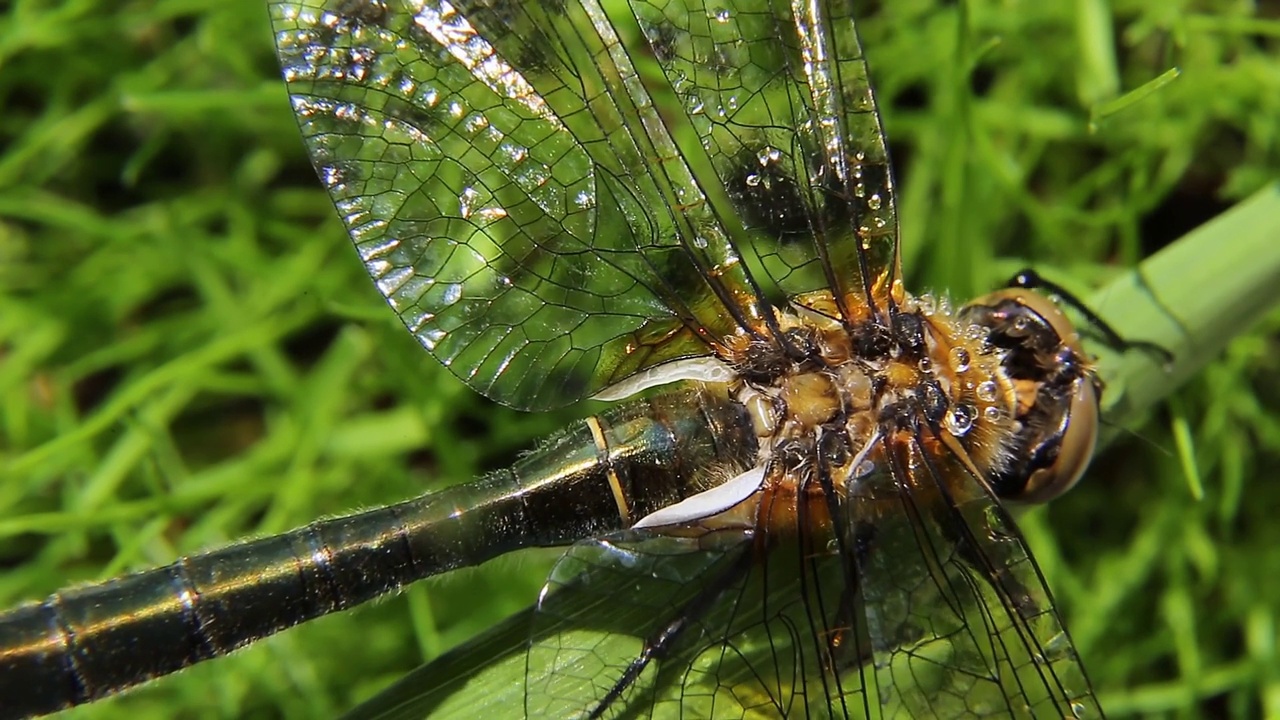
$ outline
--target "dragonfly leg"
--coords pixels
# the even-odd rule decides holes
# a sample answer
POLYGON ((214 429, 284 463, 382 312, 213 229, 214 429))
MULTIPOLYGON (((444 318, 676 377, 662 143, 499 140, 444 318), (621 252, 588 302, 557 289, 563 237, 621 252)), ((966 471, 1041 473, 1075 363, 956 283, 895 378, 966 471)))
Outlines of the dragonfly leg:
POLYGON ((635 683, 652 661, 661 661, 667 657, 691 626, 695 626, 727 588, 734 587, 739 579, 750 570, 753 557, 752 549, 749 545, 743 549, 740 557, 730 564, 720 575, 704 585, 701 590, 681 606, 673 618, 645 639, 641 652, 634 658, 614 684, 587 716, 592 720, 603 717, 605 712, 635 683))
MULTIPOLYGON (((851 516, 841 510, 842 505, 836 493, 831 459, 839 453, 819 452, 817 456, 817 480, 825 498, 835 540, 843 584, 831 625, 825 623, 826 611, 820 607, 823 617, 821 637, 817 639, 822 650, 823 678, 825 683, 828 676, 835 685, 835 693, 828 692, 827 697, 838 697, 844 715, 849 716, 848 708, 844 706, 846 696, 843 686, 843 669, 855 666, 865 668, 872 655, 864 623, 858 621, 861 615, 859 597, 858 569, 865 560, 869 542, 867 532, 873 528, 850 527, 851 516)), ((816 580, 819 576, 815 562, 809 577, 816 580)), ((801 514, 799 526, 806 527, 805 518, 801 514)), ((807 594, 806 583, 801 584, 801 593, 807 594)), ((814 594, 820 602, 823 593, 818 592, 814 594)), ((800 513, 804 512, 806 505, 801 504, 800 513)), ((806 598, 805 607, 813 607, 806 598)), ((865 677, 861 686, 867 686, 865 677)))

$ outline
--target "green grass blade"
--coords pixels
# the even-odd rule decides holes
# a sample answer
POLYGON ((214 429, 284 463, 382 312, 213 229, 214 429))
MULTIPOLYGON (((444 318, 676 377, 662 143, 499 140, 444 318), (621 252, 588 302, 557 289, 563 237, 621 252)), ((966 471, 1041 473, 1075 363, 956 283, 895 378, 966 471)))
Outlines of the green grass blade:
POLYGON ((1119 276, 1089 298, 1090 306, 1124 338, 1155 343, 1173 353, 1173 363, 1163 368, 1161 358, 1142 352, 1119 353, 1095 343, 1090 349, 1099 354, 1100 372, 1108 386, 1104 398, 1104 413, 1113 425, 1131 425, 1223 351, 1228 342, 1254 326, 1280 302, 1280 184, 1272 184, 1142 263, 1138 268, 1119 276))

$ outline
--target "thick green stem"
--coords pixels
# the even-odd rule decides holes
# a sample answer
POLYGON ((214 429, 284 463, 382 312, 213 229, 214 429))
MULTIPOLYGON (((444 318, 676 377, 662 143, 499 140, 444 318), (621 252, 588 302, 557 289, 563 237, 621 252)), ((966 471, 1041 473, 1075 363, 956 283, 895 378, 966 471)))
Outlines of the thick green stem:
POLYGON ((1173 361, 1164 368, 1163 359, 1150 352, 1132 351, 1122 354, 1095 343, 1090 349, 1099 355, 1100 371, 1108 387, 1104 395, 1104 415, 1111 427, 1131 426, 1223 351, 1228 342, 1254 325, 1266 313, 1280 304, 1280 184, 1272 184, 1143 262, 1139 267, 1118 277, 1088 298, 1092 309, 1108 321, 1123 338, 1155 343, 1173 353, 1173 361))

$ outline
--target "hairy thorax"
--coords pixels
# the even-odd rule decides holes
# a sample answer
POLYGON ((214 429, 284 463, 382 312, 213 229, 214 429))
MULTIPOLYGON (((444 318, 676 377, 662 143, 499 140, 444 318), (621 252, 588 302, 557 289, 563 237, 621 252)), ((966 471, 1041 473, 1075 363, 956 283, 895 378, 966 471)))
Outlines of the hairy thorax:
MULTIPOLYGON (((829 525, 829 493, 842 498, 855 489, 849 485, 895 461, 913 469, 928 461, 938 468, 950 466, 956 457, 967 458, 971 470, 984 477, 1007 464, 1018 404, 1017 385, 1002 370, 1002 352, 986 343, 983 328, 960 322, 946 301, 929 296, 905 296, 897 309, 896 324, 889 326, 869 314, 850 329, 837 318, 829 296, 816 295, 780 317, 780 327, 795 354, 780 353, 780 343, 745 340, 731 350, 743 380, 736 396, 749 407, 769 463, 756 507, 739 508, 755 526, 771 534, 790 532, 793 528, 824 529, 829 525)), ((935 482, 933 474, 916 472, 904 475, 907 482, 935 482)))
POLYGON ((637 527, 663 527, 677 535, 727 528, 750 528, 766 537, 782 538, 801 532, 820 537, 830 534, 832 513, 856 497, 861 518, 901 511, 901 497, 959 505, 981 492, 1009 500, 1043 501, 1065 490, 1079 475, 1093 449, 1099 384, 1066 317, 1048 299, 1020 289, 989 294, 955 310, 946 299, 899 292, 876 313, 866 304, 847 303, 842 313, 825 291, 802 296, 786 312, 779 312, 771 335, 741 333, 725 340, 721 360, 699 359, 664 369, 660 380, 691 379, 715 386, 743 405, 759 440, 759 456, 753 468, 726 470, 723 484, 639 521, 637 527), (874 474, 892 477, 892 483, 863 482, 874 474))

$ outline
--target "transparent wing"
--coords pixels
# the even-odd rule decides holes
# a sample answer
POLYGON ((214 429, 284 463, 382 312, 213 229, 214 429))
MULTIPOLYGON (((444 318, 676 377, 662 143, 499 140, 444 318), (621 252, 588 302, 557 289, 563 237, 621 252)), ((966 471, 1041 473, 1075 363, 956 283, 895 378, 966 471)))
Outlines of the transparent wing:
POLYGON ((707 548, 705 539, 654 538, 581 543, 573 548, 555 570, 538 608, 528 660, 527 717, 758 718, 797 717, 864 717, 867 695, 856 671, 851 680, 833 675, 833 643, 847 631, 856 598, 841 581, 839 557, 792 543, 779 543, 762 559, 748 534, 718 540, 715 548, 707 548), (608 629, 584 620, 583 607, 594 607, 596 618, 608 618, 608 629))
POLYGON ((828 289, 847 320, 898 276, 894 200, 886 150, 849 8, 846 3, 701 3, 487 2, 331 2, 273 4, 279 54, 310 153, 379 288, 422 344, 478 391, 510 405, 530 409, 565 404, 669 359, 713 352, 723 337, 743 330, 765 336, 771 315, 746 267, 757 263, 788 297, 828 289))
MULTIPOLYGON (((926 457, 910 442, 871 455, 878 469, 853 481, 837 543, 823 539, 821 518, 795 515, 795 533, 721 532, 699 537, 648 536, 637 533, 576 544, 557 564, 534 612, 503 625, 504 642, 488 636, 424 667, 352 717, 381 718, 474 716, 479 702, 485 718, 558 717, 695 718, 1101 718, 1102 714, 1037 568, 1008 516, 981 486, 939 454, 926 457), (527 655, 517 664, 516 638, 529 637, 527 655)), ((824 461, 807 462, 809 477, 794 478, 802 486, 814 487, 824 461)))
POLYGON ((1045 583, 1011 517, 986 489, 948 457, 927 456, 909 442, 899 457, 889 458, 889 468, 860 480, 848 506, 866 552, 858 577, 868 611, 867 628, 886 717, 975 718, 1097 718, 1103 716, 1045 583))
POLYGON ((867 293, 880 292, 899 276, 895 200, 887 150, 849 1, 792 3, 779 0, 740 0, 718 4, 676 0, 663 2, 634 2, 631 7, 657 63, 692 125, 699 142, 686 154, 708 164, 718 181, 713 198, 726 200, 747 236, 741 246, 751 249, 787 297, 829 288, 846 320, 859 307, 876 306, 867 293))
POLYGON ((470 386, 500 402, 528 410, 568 404, 643 369, 674 358, 711 353, 718 340, 745 329, 758 332, 769 315, 721 221, 715 217, 604 11, 594 1, 483 2, 329 0, 271 5, 277 47, 295 111, 312 158, 378 288, 421 343, 470 386))

